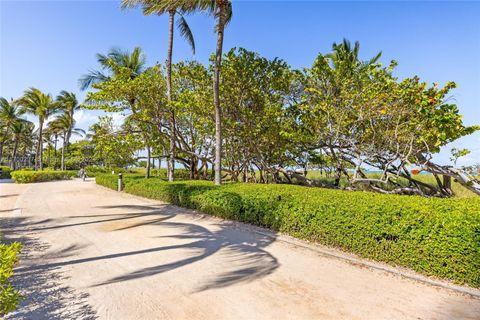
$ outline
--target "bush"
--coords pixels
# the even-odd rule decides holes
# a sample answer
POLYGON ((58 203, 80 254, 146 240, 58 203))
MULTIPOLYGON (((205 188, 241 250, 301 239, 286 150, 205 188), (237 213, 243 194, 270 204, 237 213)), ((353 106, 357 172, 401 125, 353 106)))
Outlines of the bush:
MULTIPOLYGON (((355 192, 288 185, 228 184, 218 187, 207 181, 182 181, 169 183, 156 179, 141 179, 136 176, 128 176, 124 178, 126 192, 175 204, 181 206, 200 210, 206 213, 221 217, 250 223, 286 233, 296 237, 343 249, 357 254, 363 257, 410 268, 421 273, 440 277, 476 287, 480 287, 480 199, 444 199, 409 196, 388 195, 366 192, 355 192)), ((97 183, 113 189, 117 188, 116 177, 105 175, 97 177, 97 183)))
MULTIPOLYGON (((174 173, 176 181, 177 180, 189 180, 190 178, 190 173, 188 170, 184 169, 175 169, 174 173)), ((168 180, 167 171, 167 169, 163 168, 159 168, 161 169, 151 169, 151 176, 153 177, 157 177, 164 180, 168 180)))
POLYGON ((77 175, 77 171, 54 171, 52 170, 36 171, 20 170, 18 171, 13 171, 11 174, 13 180, 17 183, 31 183, 51 181, 58 180, 67 180, 71 179, 77 175))
POLYGON ((0 174, 0 179, 10 179, 11 177, 11 171, 12 171, 10 167, 6 166, 0 166, 0 168, 2 172, 1 176, 0 174))
POLYGON ((86 173, 88 177, 95 177, 99 174, 104 174, 108 172, 106 168, 102 167, 88 166, 85 169, 86 173))
POLYGON ((5 315, 15 309, 20 300, 20 295, 18 291, 12 285, 9 280, 13 274, 13 268, 17 260, 17 256, 21 249, 21 244, 16 242, 10 244, 0 244, 0 316, 5 315))

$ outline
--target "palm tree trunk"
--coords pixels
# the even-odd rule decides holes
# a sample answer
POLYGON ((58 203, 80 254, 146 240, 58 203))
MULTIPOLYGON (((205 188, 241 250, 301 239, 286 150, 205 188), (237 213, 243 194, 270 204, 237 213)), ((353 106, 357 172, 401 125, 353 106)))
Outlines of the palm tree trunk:
POLYGON ((146 174, 145 178, 150 178, 150 173, 151 163, 150 165, 151 159, 151 150, 150 146, 147 146, 147 157, 146 170, 146 174))
POLYGON ((3 137, 2 138, 0 142, 0 165, 2 164, 3 156, 3 151, 6 137, 8 136, 9 130, 8 125, 7 123, 7 127, 3 137))
POLYGON ((64 164, 65 159, 65 155, 66 141, 66 134, 64 133, 63 139, 64 141, 61 154, 61 170, 64 171, 65 169, 65 162, 64 164))
POLYGON ((219 15, 217 30, 217 38, 216 53, 214 69, 213 89, 214 93, 215 122, 215 160, 214 164, 215 176, 215 185, 221 185, 221 165, 222 143, 222 133, 221 129, 222 111, 219 96, 219 89, 222 55, 225 22, 226 16, 225 18, 226 4, 222 1, 217 1, 218 5, 219 15))
POLYGON ((18 147, 19 142, 19 138, 16 138, 15 141, 13 150, 12 155, 12 161, 11 166, 12 170, 16 170, 16 159, 18 147))
POLYGON ((55 157, 54 166, 54 170, 56 169, 57 161, 57 146, 58 136, 59 135, 55 134, 54 147, 54 159, 55 157))
MULTIPOLYGON (((167 98, 170 103, 172 100, 172 81, 171 77, 172 73, 172 58, 173 44, 174 26, 174 22, 175 10, 169 10, 169 38, 167 60, 167 98)), ((175 165, 174 161, 175 157, 175 134, 176 136, 175 127, 175 114, 173 110, 171 110, 170 115, 170 146, 169 150, 168 173, 168 181, 170 182, 174 181, 174 169, 175 165)))
POLYGON ((72 131, 72 127, 70 127, 67 132, 66 135, 66 140, 65 145, 67 156, 69 153, 69 148, 68 150, 69 144, 69 142, 71 138, 72 131))
POLYGON ((3 154, 4 143, 3 138, 0 142, 0 165, 2 164, 3 154))
POLYGON ((43 120, 39 118, 39 133, 36 151, 35 168, 35 170, 43 170, 43 163, 42 159, 43 153, 43 120))

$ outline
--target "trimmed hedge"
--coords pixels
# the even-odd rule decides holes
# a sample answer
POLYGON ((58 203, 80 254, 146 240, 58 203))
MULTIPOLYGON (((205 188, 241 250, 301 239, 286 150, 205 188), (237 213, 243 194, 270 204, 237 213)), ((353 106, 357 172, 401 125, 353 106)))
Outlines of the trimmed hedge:
POLYGON ((13 268, 18 260, 17 256, 22 248, 21 244, 17 242, 9 244, 0 244, 0 317, 16 309, 17 304, 19 303, 21 297, 17 289, 14 288, 10 282, 10 278, 12 277, 13 273, 13 268))
MULTIPOLYGON (((421 273, 452 280, 457 283, 480 287, 480 198, 460 199, 443 199, 412 196, 386 195, 367 192, 354 192, 290 185, 228 184, 218 187, 207 181, 182 181, 171 183, 164 182, 159 179, 142 179, 137 176, 128 176, 124 178, 126 192, 137 195, 172 203, 184 207, 196 209, 219 217, 241 221, 273 229, 300 238, 339 248, 375 260, 410 268, 421 273)), ((104 175, 97 177, 97 183, 113 189, 117 188, 116 176, 104 175)))
POLYGON ((2 170, 2 174, 0 175, 0 179, 10 179, 11 177, 11 171, 12 171, 10 167, 6 166, 0 166, 0 167, 2 170))
POLYGON ((11 174, 12 179, 17 183, 31 183, 51 181, 60 180, 67 180, 71 179, 77 175, 77 171, 55 171, 51 170, 37 171, 21 170, 13 171, 11 174))

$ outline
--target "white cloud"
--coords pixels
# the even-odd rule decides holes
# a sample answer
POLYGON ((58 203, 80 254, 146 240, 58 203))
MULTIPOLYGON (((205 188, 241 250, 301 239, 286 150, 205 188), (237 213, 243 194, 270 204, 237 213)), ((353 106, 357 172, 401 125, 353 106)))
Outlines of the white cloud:
POLYGON ((119 112, 115 112, 111 113, 108 113, 108 116, 111 116, 113 120, 113 123, 115 127, 119 127, 123 124, 125 117, 126 116, 119 112))
POLYGON ((76 122, 76 126, 79 127, 86 129, 95 122, 96 122, 98 117, 90 112, 82 109, 74 113, 74 118, 76 122))

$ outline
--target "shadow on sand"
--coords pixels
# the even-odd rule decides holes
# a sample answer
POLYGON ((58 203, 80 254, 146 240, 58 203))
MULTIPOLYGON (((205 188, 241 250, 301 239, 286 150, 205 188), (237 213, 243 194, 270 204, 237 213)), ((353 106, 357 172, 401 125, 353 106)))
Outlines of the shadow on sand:
MULTIPOLYGON (((30 231, 40 232, 52 229, 66 228, 74 226, 99 224, 120 221, 124 225, 108 232, 124 230, 146 226, 157 226, 174 229, 174 235, 158 236, 159 239, 167 237, 177 239, 180 244, 176 245, 148 247, 137 250, 76 259, 65 260, 60 262, 54 262, 43 265, 36 265, 20 268, 21 272, 33 272, 46 269, 57 268, 64 266, 157 252, 171 250, 181 250, 190 249, 195 255, 165 264, 161 264, 137 270, 96 284, 98 286, 153 276, 189 265, 205 259, 216 253, 221 254, 222 260, 228 261, 229 269, 217 274, 213 274, 194 290, 196 292, 228 286, 261 278, 274 272, 279 266, 277 259, 264 249, 276 239, 274 234, 268 236, 237 228, 238 224, 226 221, 215 224, 213 232, 199 224, 171 221, 183 209, 170 205, 146 206, 121 205, 97 207, 104 209, 135 210, 135 212, 129 213, 71 216, 62 219, 63 224, 56 224, 54 219, 46 219, 35 224, 28 224, 30 231), (185 240, 190 241, 184 244, 185 240)), ((20 228, 22 224, 16 224, 20 228)))
MULTIPOLYGON (((14 286, 19 289, 23 298, 17 310, 7 315, 4 319, 73 319, 90 320, 97 319, 95 312, 87 303, 87 294, 77 292, 62 283, 66 278, 57 266, 44 265, 34 268, 23 268, 21 265, 15 269, 15 273, 12 281, 14 286)), ((20 259, 22 262, 27 261, 34 264, 36 260, 32 260, 33 255, 37 256, 49 250, 49 245, 40 241, 35 235, 26 231, 18 232, 18 227, 22 228, 29 224, 25 218, 6 218, 1 221, 2 230, 6 242, 10 242, 17 241, 22 243, 23 247, 20 259)), ((58 252, 49 251, 47 255, 56 257, 67 257, 73 255, 79 248, 75 246, 71 246, 58 252)))

